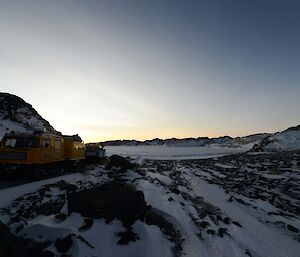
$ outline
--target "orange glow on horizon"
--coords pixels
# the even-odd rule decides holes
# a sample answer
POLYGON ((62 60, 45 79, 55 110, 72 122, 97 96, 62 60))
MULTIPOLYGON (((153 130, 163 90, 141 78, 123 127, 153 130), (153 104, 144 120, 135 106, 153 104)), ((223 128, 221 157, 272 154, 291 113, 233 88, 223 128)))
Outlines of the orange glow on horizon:
POLYGON ((98 135, 100 136, 83 136, 83 138, 86 143, 95 142, 100 142, 118 140, 135 140, 140 141, 151 140, 156 138, 163 139, 178 138, 176 139, 192 138, 207 137, 211 138, 215 138, 224 136, 239 137, 247 136, 251 134, 264 133, 273 133, 278 131, 257 131, 246 133, 248 132, 242 132, 234 134, 228 133, 229 134, 209 131, 198 131, 200 132, 188 133, 181 132, 175 133, 157 133, 153 134, 153 136, 148 134, 142 135, 138 135, 134 136, 130 133, 119 135, 108 135, 108 134, 104 136, 98 135))

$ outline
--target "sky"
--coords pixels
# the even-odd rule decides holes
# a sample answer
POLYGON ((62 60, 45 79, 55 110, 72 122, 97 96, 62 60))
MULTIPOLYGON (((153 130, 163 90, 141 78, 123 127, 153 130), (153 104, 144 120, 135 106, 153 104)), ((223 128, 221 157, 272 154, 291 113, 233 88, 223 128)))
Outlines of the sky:
POLYGON ((0 0, 0 91, 18 95, 30 104, 58 130, 65 134, 79 134, 86 142, 119 139, 177 138, 206 136, 213 137, 226 135, 239 136, 262 132, 275 132, 300 123, 300 1, 281 0, 191 1, 167 0, 163 1, 125 0, 115 1, 77 0, 47 0, 6 1, 0 0))

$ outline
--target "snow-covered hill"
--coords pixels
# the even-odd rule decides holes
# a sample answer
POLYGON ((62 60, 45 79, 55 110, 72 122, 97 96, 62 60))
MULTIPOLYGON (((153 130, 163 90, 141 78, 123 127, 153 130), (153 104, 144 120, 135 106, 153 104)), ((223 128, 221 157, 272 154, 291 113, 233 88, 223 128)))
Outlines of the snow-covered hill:
POLYGON ((29 104, 19 97, 11 94, 5 93, 0 93, 0 139, 8 132, 12 131, 19 132, 23 132, 44 131, 52 133, 58 133, 49 123, 49 122, 42 118, 34 108, 29 104))
POLYGON ((243 137, 239 137, 233 138, 228 136, 224 136, 216 138, 201 137, 195 138, 190 138, 176 139, 178 138, 162 139, 157 138, 150 140, 141 141, 133 140, 121 140, 107 141, 103 143, 107 146, 150 146, 148 145, 155 146, 182 147, 192 147, 209 146, 214 145, 212 146, 225 147, 242 147, 246 145, 250 145, 250 148, 255 144, 261 141, 270 134, 264 133, 256 134, 243 137))
POLYGON ((300 125, 292 127, 284 131, 272 134, 264 133, 250 135, 248 136, 232 138, 233 137, 226 136, 215 138, 202 137, 196 138, 187 138, 179 139, 175 138, 167 139, 160 139, 158 138, 150 140, 143 141, 131 140, 123 140, 107 141, 103 143, 107 146, 157 146, 180 147, 213 147, 240 148, 250 150, 252 152, 277 151, 285 151, 296 150, 300 149, 300 125))
POLYGON ((267 133, 261 133, 259 134, 255 134, 242 137, 230 138, 230 139, 226 141, 222 141, 218 140, 221 138, 216 138, 215 140, 217 145, 227 147, 242 147, 247 146, 249 147, 260 142, 268 136, 270 135, 267 133))
POLYGON ((259 152, 280 151, 287 151, 296 150, 300 149, 300 125, 293 127, 287 129, 287 130, 270 135, 254 146, 251 150, 251 152, 259 152))

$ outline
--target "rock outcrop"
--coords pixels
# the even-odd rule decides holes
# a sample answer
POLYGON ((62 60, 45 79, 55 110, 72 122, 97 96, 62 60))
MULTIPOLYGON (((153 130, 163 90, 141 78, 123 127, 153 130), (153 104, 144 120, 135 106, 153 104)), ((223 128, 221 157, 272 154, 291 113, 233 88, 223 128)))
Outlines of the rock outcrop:
POLYGON ((11 131, 20 132, 26 132, 43 131, 52 133, 56 134, 60 134, 60 132, 56 131, 49 123, 48 121, 41 117, 37 111, 28 103, 19 97, 11 94, 5 93, 0 93, 0 140, 4 135, 4 134, 11 131))

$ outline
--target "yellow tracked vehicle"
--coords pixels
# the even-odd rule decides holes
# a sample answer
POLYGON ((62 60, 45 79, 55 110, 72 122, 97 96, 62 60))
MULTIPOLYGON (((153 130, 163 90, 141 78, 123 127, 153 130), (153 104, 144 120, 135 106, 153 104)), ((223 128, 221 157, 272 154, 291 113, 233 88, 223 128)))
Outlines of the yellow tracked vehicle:
POLYGON ((85 159, 85 152, 86 150, 85 145, 82 140, 78 135, 75 135, 71 136, 63 136, 64 144, 64 159, 67 160, 80 160, 85 159))
POLYGON ((0 145, 0 164, 14 164, 18 165, 23 164, 44 164, 64 161, 67 160, 80 160, 85 158, 85 146, 79 135, 70 136, 66 136, 44 133, 12 133, 6 134, 3 138, 0 145))

